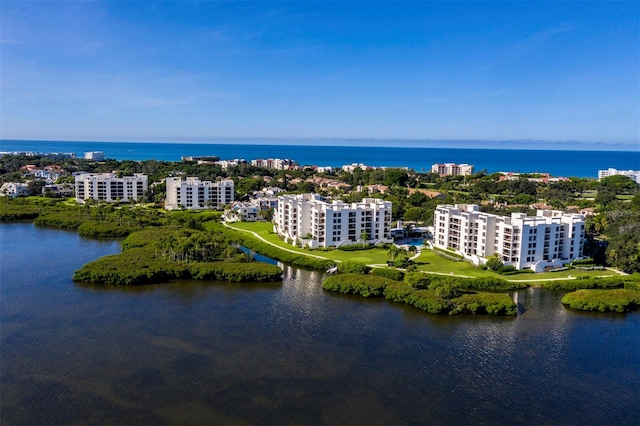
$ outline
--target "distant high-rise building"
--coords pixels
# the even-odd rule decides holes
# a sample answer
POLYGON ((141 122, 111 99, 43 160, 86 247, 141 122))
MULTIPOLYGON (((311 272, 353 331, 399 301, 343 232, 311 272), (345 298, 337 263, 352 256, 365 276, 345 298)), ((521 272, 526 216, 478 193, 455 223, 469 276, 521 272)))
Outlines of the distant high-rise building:
POLYGON ((600 180, 603 178, 616 175, 620 175, 629 177, 637 183, 640 184, 640 171, 630 170, 619 170, 614 168, 610 168, 605 170, 598 170, 598 179, 600 180))
POLYGON ((441 176, 469 175, 473 174, 474 166, 467 164, 444 163, 442 164, 433 164, 431 170, 432 173, 437 173, 441 176))
POLYGON ((90 152, 84 152, 84 159, 98 161, 103 161, 105 158, 105 153, 101 151, 94 151, 90 152))

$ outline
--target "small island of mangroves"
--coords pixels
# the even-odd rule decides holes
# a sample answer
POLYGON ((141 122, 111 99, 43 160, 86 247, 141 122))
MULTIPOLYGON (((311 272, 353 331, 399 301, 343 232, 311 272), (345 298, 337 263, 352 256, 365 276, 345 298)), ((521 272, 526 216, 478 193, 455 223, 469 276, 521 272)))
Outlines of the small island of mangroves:
POLYGON ((510 295, 498 291, 510 291, 527 286, 521 283, 510 283, 504 280, 492 279, 462 279, 427 275, 420 272, 412 272, 405 274, 403 280, 399 281, 379 275, 387 275, 374 269, 370 275, 354 274, 342 274, 329 277, 323 283, 323 289, 340 293, 357 294, 366 297, 383 297, 394 302, 405 303, 434 314, 460 314, 464 313, 500 315, 518 315, 517 307, 510 295), (476 291, 480 288, 494 291, 476 291))
POLYGON ((223 235, 210 232, 169 226, 148 228, 130 234, 122 243, 123 253, 104 257, 85 265, 73 275, 74 281, 96 284, 117 285, 135 285, 165 282, 174 279, 215 280, 238 282, 250 281, 255 282, 266 282, 281 281, 283 272, 281 268, 267 263, 253 262, 252 255, 239 250, 234 244, 223 235))

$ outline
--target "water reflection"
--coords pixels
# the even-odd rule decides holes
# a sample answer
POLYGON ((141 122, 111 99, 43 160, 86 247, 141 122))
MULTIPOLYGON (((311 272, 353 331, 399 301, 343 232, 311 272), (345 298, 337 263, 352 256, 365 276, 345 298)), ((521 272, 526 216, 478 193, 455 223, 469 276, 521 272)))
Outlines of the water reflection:
POLYGON ((26 224, 1 228, 1 239, 11 238, 11 244, 1 244, 2 283, 0 287, 1 421, 7 424, 121 423, 136 424, 285 423, 310 424, 402 424, 412 423, 467 424, 471 423, 632 424, 640 416, 638 314, 585 314, 566 309, 559 303, 562 293, 536 289, 521 290, 515 295, 524 312, 516 318, 432 315, 413 307, 386 301, 324 292, 321 288, 323 273, 280 265, 285 272, 283 283, 253 284, 187 281, 128 288, 112 288, 75 285, 69 278, 85 261, 120 250, 116 244, 80 240, 75 233, 41 230, 26 224), (49 247, 56 247, 55 253, 35 257, 49 247))

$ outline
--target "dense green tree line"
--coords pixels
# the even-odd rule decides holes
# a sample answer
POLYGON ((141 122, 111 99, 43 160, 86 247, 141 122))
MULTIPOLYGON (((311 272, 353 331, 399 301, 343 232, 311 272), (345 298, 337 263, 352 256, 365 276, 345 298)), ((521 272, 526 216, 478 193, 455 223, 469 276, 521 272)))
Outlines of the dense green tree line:
POLYGON ((325 290, 351 294, 356 294, 366 297, 384 297, 389 300, 396 302, 409 304, 432 313, 442 314, 440 313, 459 314, 464 313, 502 315, 517 315, 517 307, 508 294, 468 291, 464 291, 456 285, 446 284, 444 280, 430 286, 426 289, 413 287, 407 277, 401 282, 375 275, 351 274, 341 274, 325 279, 322 285, 325 290))

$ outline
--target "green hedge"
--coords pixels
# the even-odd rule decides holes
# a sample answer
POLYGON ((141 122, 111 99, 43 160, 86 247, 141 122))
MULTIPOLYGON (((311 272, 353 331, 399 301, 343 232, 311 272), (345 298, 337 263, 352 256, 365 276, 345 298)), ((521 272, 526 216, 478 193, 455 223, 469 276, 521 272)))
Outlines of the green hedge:
POLYGON ((606 289, 621 288, 625 286, 625 283, 633 281, 638 281, 638 278, 633 276, 623 276, 603 278, 591 277, 585 276, 575 280, 562 280, 546 282, 542 284, 545 288, 551 289, 566 290, 574 291, 580 289, 606 289))
POLYGON ((0 202, 0 221, 25 220, 30 220, 35 218, 39 216, 40 211, 40 207, 36 205, 28 204, 19 204, 7 203, 7 204, 0 202))
POLYGON ((42 213, 34 220, 34 224, 38 226, 68 229, 76 229, 87 219, 83 219, 81 210, 76 208, 55 208, 42 213))
POLYGON ((360 262, 349 260, 347 260, 337 264, 338 272, 344 274, 367 274, 371 268, 370 268, 365 264, 360 262))
POLYGON ((379 276, 393 280, 398 281, 403 281, 404 277, 404 272, 396 269, 380 268, 373 268, 370 273, 373 275, 379 276))
POLYGON ((456 305, 454 309, 451 313, 455 314, 460 313, 486 314, 495 315, 517 315, 517 307, 511 298, 508 294, 494 293, 477 293, 473 294, 463 294, 459 297, 451 301, 456 305))
POLYGON ((579 290, 566 294, 562 299, 562 303, 576 309, 589 311, 612 312, 625 312, 638 309, 640 305, 640 291, 636 290, 622 289, 616 289, 612 290, 579 290))
POLYGON ((632 290, 636 290, 640 291, 640 281, 630 281, 624 283, 624 289, 632 290))
POLYGON ((342 274, 329 277, 323 281, 322 286, 323 289, 342 293, 357 294, 368 297, 382 296, 384 288, 393 281, 379 276, 356 274, 342 274))
POLYGON ((455 314, 466 313, 500 315, 517 315, 516 305, 507 294, 501 294, 482 292, 470 294, 463 294, 457 297, 451 298, 444 297, 438 290, 424 289, 415 289, 407 282, 400 282, 373 275, 349 274, 342 274, 327 278, 323 283, 323 289, 342 293, 359 294, 365 297, 378 297, 383 296, 390 301, 409 304, 431 313, 441 314, 446 313, 455 314))
POLYGON ((129 226, 119 225, 114 222, 100 222, 93 220, 83 222, 77 229, 78 234, 84 237, 102 238, 125 237, 134 232, 141 230, 141 228, 136 226, 129 226))

